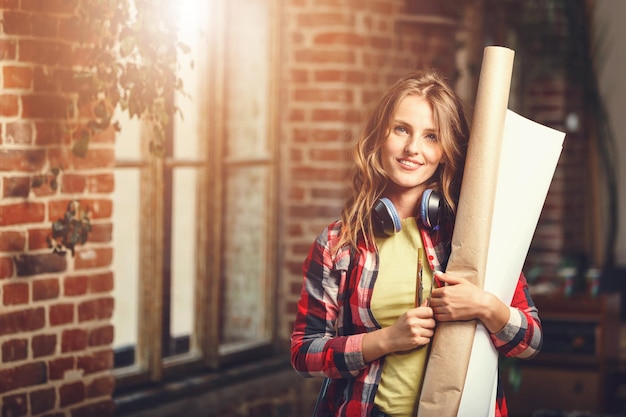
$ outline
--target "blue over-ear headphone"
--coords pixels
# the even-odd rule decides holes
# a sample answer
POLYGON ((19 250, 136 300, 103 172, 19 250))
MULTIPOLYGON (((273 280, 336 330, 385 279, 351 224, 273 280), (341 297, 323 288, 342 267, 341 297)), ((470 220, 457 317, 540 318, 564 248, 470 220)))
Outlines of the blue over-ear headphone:
MULTIPOLYGON (((372 219, 376 231, 382 232, 386 235, 393 235, 401 230, 401 223, 400 218, 392 202, 386 198, 380 198, 373 207, 373 214, 372 219)), ((441 204, 441 194, 432 189, 428 189, 423 192, 419 209, 419 213, 421 222, 424 227, 431 229, 438 224, 439 218, 439 212, 441 204)))

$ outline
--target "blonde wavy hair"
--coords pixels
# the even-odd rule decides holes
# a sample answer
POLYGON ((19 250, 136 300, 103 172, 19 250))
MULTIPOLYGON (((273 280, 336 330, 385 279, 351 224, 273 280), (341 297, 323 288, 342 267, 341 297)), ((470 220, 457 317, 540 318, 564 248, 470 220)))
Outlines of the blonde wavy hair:
POLYGON ((443 218, 453 222, 456 213, 469 135, 469 130, 461 101, 451 87, 435 71, 418 71, 407 74, 392 86, 373 108, 355 145, 353 152, 352 192, 342 211, 342 225, 340 237, 336 249, 338 250, 347 244, 356 249, 359 236, 363 237, 367 246, 373 244, 374 234, 371 214, 374 204, 382 195, 389 180, 381 162, 381 149, 391 129, 391 121, 398 105, 403 98, 409 96, 419 96, 427 100, 432 107, 437 134, 443 149, 443 162, 429 180, 427 186, 440 192, 443 197, 443 218))

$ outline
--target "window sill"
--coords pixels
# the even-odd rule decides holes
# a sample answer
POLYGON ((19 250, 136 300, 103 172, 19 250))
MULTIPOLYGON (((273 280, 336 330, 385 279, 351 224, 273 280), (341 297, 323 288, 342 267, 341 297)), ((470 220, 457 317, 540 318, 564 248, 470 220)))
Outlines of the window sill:
POLYGON ((155 415, 150 410, 157 407, 172 410, 159 415, 179 415, 180 407, 175 403, 182 402, 188 409, 189 399, 197 398, 204 408, 209 407, 218 408, 227 403, 239 401, 243 393, 248 391, 257 392, 261 389, 275 386, 277 380, 284 381, 285 386, 296 384, 303 379, 294 372, 287 357, 283 356, 258 361, 254 363, 233 367, 227 369, 191 376, 187 378, 166 383, 143 386, 137 389, 123 391, 115 394, 113 399, 116 407, 116 416, 140 416, 143 411, 148 411, 148 415, 155 415), (277 379, 278 374, 282 378, 277 379), (267 379, 272 380, 269 384, 267 379))

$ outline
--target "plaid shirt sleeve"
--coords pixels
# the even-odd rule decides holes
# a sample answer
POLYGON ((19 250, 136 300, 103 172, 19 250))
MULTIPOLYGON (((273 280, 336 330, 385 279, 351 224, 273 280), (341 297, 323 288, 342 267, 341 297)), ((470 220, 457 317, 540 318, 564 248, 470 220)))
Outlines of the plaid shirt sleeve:
POLYGON ((349 250, 334 257, 331 254, 332 239, 336 237, 339 229, 337 225, 331 225, 315 241, 303 266, 304 279, 291 341, 291 361, 294 368, 299 374, 306 377, 317 376, 326 376, 332 378, 353 377, 366 367, 362 354, 361 344, 364 333, 343 336, 337 335, 338 321, 342 319, 343 306, 349 262, 349 250))
POLYGON ((525 277, 522 272, 518 281, 510 307, 510 317, 508 322, 503 329, 498 332, 491 335, 492 342, 498 351, 506 357, 530 358, 536 355, 542 347, 542 330, 537 308, 535 306, 529 293, 528 285, 525 277))

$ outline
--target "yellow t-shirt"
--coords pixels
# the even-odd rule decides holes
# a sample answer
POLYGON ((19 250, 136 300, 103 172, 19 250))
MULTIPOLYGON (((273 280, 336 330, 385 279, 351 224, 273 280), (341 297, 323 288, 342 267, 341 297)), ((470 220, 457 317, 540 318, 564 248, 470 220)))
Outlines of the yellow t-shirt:
MULTIPOLYGON (((379 257, 379 269, 372 296, 370 307, 374 317, 383 328, 393 324, 401 314, 415 307, 418 264, 418 254, 421 254, 423 296, 429 296, 432 286, 432 273, 423 253, 421 236, 414 217, 402 220, 402 230, 393 236, 376 238, 379 257)), ((382 375, 375 399, 376 406, 383 412, 393 417, 415 417, 428 355, 428 345, 405 352, 397 352, 385 356, 382 375)))

